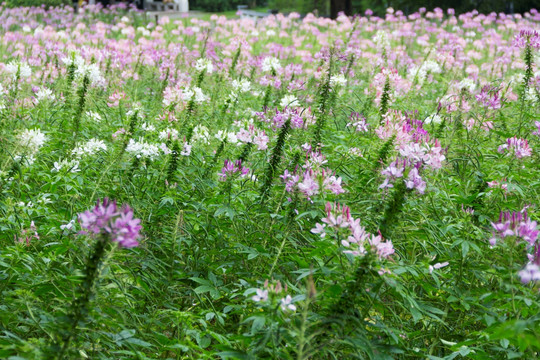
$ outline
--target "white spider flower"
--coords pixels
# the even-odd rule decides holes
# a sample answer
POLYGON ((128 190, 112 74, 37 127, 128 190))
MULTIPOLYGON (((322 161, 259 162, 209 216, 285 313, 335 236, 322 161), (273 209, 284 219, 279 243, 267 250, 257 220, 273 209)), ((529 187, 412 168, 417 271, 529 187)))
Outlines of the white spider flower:
POLYGON ((7 73, 12 74, 13 78, 17 77, 17 75, 21 78, 26 78, 31 76, 32 72, 32 71, 29 65, 25 62, 16 61, 12 61, 4 67, 7 73))
POLYGON ((76 158, 80 159, 84 157, 92 156, 100 151, 106 151, 107 147, 103 140, 91 139, 83 145, 78 146, 74 149, 73 149, 72 153, 76 158))
POLYGON ((201 58, 196 61, 195 67, 197 71, 205 71, 209 74, 211 74, 213 71, 213 65, 211 61, 207 59, 201 58))
POLYGON ((274 57, 267 57, 263 60, 262 65, 262 71, 265 72, 272 71, 270 70, 276 71, 280 69, 281 69, 281 65, 278 59, 274 57))

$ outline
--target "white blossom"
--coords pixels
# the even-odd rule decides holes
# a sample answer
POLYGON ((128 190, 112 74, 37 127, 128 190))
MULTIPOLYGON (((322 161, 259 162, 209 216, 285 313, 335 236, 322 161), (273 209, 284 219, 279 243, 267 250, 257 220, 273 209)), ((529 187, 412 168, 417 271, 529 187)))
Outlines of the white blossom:
POLYGON ((291 94, 288 94, 283 97, 280 103, 280 106, 283 107, 297 107, 301 105, 295 95, 291 94))
POLYGON ((340 73, 341 74, 333 75, 331 76, 330 81, 330 85, 331 87, 342 86, 346 85, 347 80, 346 79, 344 75, 340 73))
POLYGON ((237 91, 245 93, 245 92, 249 92, 251 89, 251 82, 246 79, 236 80, 236 79, 232 81, 232 87, 237 91))
POLYGON ((465 78, 458 84, 458 87, 461 91, 461 89, 466 89, 470 92, 472 93, 475 91, 476 87, 475 81, 469 78, 465 78))
POLYGON ((62 160, 58 162, 54 162, 54 167, 50 170, 53 172, 59 172, 63 169, 67 169, 70 173, 75 173, 80 171, 79 166, 79 161, 74 159, 72 160, 62 159, 62 160))
POLYGON ((88 111, 85 113, 87 117, 88 117, 92 120, 96 122, 100 122, 102 119, 99 113, 91 111, 88 111))
POLYGON ((203 71, 203 70, 210 74, 213 72, 213 65, 211 61, 210 60, 201 58, 202 59, 198 59, 195 65, 196 70, 199 71, 203 71))
POLYGON ((276 71, 280 69, 281 69, 281 65, 279 61, 279 60, 274 57, 267 57, 263 60, 262 65, 262 70, 263 72, 267 72, 272 70, 276 71))
POLYGON ((91 156, 95 154, 100 151, 106 151, 107 147, 103 140, 91 139, 83 145, 78 146, 72 150, 72 154, 77 158, 80 159, 84 157, 91 156))
POLYGON ((47 139, 45 135, 38 129, 27 129, 17 136, 19 146, 23 147, 26 151, 28 155, 35 155, 39 150, 43 146, 47 139))
POLYGON ((31 76, 32 72, 31 68, 30 67, 27 63, 23 62, 15 61, 13 61, 8 64, 5 67, 6 72, 10 74, 15 78, 17 75, 17 73, 20 78, 26 78, 31 76))
POLYGON ((144 131, 151 132, 155 131, 156 129, 154 125, 147 123, 143 123, 141 126, 141 127, 144 131))
POLYGON ((130 153, 139 158, 148 158, 152 160, 158 157, 160 148, 156 145, 147 143, 142 139, 137 141, 131 138, 126 148, 126 152, 130 153))
POLYGON ((439 124, 442 122, 442 118, 436 113, 433 114, 429 116, 425 119, 424 124, 431 124, 429 123, 439 124))
POLYGON ((208 144, 210 139, 210 136, 208 128, 203 125, 197 125, 193 130, 192 140, 195 142, 200 141, 204 143, 208 144))
POLYGON ((49 88, 42 87, 35 93, 37 102, 50 101, 54 101, 56 98, 52 90, 48 89, 49 88))
POLYGON ((178 139, 179 134, 178 130, 171 128, 167 128, 159 133, 159 139, 162 140, 167 140, 171 139, 174 140, 178 139))

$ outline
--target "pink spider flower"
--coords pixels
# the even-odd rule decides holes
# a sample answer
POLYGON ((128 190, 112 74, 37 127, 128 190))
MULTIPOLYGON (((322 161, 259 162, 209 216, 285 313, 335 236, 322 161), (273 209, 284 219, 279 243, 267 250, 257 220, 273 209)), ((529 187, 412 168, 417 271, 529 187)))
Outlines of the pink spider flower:
POLYGON ((78 215, 79 221, 82 228, 81 234, 101 234, 109 236, 111 241, 119 243, 120 246, 128 248, 135 247, 140 244, 137 240, 140 236, 140 231, 142 227, 140 224, 140 220, 133 217, 133 210, 127 205, 122 206, 122 208, 118 208, 116 202, 105 198, 103 201, 99 200, 94 208, 86 211, 78 215))

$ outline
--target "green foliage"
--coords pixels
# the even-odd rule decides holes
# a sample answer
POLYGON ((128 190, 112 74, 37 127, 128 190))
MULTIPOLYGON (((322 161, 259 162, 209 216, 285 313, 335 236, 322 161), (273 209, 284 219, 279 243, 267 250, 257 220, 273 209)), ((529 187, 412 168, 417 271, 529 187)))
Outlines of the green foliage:
POLYGON ((217 12, 231 10, 236 10, 238 5, 249 5, 253 7, 260 6, 264 6, 264 1, 258 0, 191 0, 189 3, 190 9, 207 11, 210 12, 217 12))
POLYGON ((39 7, 43 6, 47 8, 52 7, 56 7, 66 5, 71 5, 73 1, 67 0, 5 0, 4 4, 8 7, 12 8, 19 7, 39 7))
POLYGON ((292 18, 243 27, 245 22, 183 18, 150 26, 140 14, 122 11, 73 13, 2 9, 0 17, 17 20, 8 28, 0 27, 0 229, 0 359, 27 360, 54 358, 65 345, 66 359, 398 359, 538 359, 540 355, 539 283, 521 283, 519 275, 533 250, 513 235, 491 245, 489 241, 501 210, 527 211, 532 222, 540 219, 540 138, 533 133, 540 108, 534 98, 520 96, 525 83, 514 80, 530 74, 533 88, 539 53, 511 48, 515 30, 535 24, 527 18, 488 23, 484 17, 455 24, 428 18, 407 22, 352 20, 351 24, 315 18, 304 23, 292 18), (130 205, 143 227, 139 247, 111 250, 96 235, 82 234, 77 215, 105 196, 130 205), (517 134, 519 123, 532 153, 519 159, 514 152, 499 153, 498 147, 517 134), (486 108, 476 97, 486 83, 501 94, 501 108, 486 108), (32 152, 22 135, 38 128, 46 138, 39 150, 32 152), (426 186, 424 194, 408 185, 412 166, 417 166, 426 186), (258 65, 265 56, 275 56, 280 67, 271 76, 258 65), (429 61, 441 68, 409 78, 411 68, 429 61), (96 83, 80 75, 92 62, 105 81, 96 83), (373 44, 379 30, 388 33, 389 43, 386 55, 373 44), (28 63, 32 73, 29 77, 7 71, 10 64, 28 63), (202 73, 193 66, 202 57, 213 62, 215 71, 202 73), (468 77, 467 69, 479 69, 469 91, 458 85, 468 77), (441 151, 441 166, 427 166, 426 154, 441 151), (363 252, 351 254, 355 240, 369 232, 363 252), (396 252, 387 256, 378 252, 376 241, 385 241, 396 252), (388 176, 390 187, 382 186, 392 162, 401 173, 388 176), (418 145, 404 167, 405 145, 418 145), (484 31, 470 37, 468 26, 480 24, 484 31), (107 147, 81 151, 91 140, 107 147), (38 98, 41 89, 49 89, 54 97, 38 98), (189 91, 197 85, 204 96, 197 97, 189 91), (393 69, 390 79, 382 70, 382 64, 393 69), (327 189, 339 181, 344 191, 327 189), (362 228, 355 234, 349 230, 354 222, 362 228), (238 172, 237 159, 250 171, 238 172), (35 28, 50 22, 45 34, 35 28), (235 44, 237 38, 257 41, 235 44), (32 23, 33 33, 21 28, 32 23))
POLYGON ((268 6, 272 9, 276 9, 282 12, 290 12, 294 11, 298 12, 302 14, 306 14, 312 12, 316 12, 321 15, 328 14, 329 12, 329 2, 325 0, 285 0, 269 0, 268 6))

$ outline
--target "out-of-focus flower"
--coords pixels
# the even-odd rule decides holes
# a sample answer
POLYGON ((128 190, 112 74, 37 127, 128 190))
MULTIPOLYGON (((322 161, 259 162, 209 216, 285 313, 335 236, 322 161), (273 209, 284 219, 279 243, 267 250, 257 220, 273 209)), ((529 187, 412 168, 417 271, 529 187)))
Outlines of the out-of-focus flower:
POLYGON ((72 154, 78 159, 85 157, 91 156, 101 151, 106 151, 107 147, 103 140, 91 139, 84 144, 78 146, 72 150, 72 154))
POLYGON ((49 88, 42 87, 36 92, 35 96, 38 103, 40 102, 49 101, 54 101, 56 97, 52 91, 53 90, 47 89, 49 88))
POLYGON ((263 61, 261 67, 262 71, 264 72, 275 71, 277 72, 281 67, 279 60, 274 57, 266 57, 263 61))
POLYGON ((514 153, 515 157, 519 159, 525 157, 529 157, 532 155, 532 151, 529 145, 527 140, 515 137, 507 138, 506 144, 503 144, 498 147, 498 152, 502 154, 507 151, 510 153, 514 153))
POLYGON ((103 201, 99 200, 94 208, 86 211, 78 215, 79 221, 82 228, 81 234, 98 234, 107 235, 111 241, 119 243, 120 246, 128 248, 135 247, 140 244, 137 240, 140 236, 140 231, 142 227, 140 224, 140 219, 133 218, 133 211, 128 205, 124 205, 119 209, 115 201, 111 201, 106 198, 103 201))
POLYGON ((268 299, 268 290, 258 289, 256 289, 256 295, 252 296, 252 300, 256 302, 260 302, 267 301, 268 299))
POLYGON ((212 73, 214 68, 212 62, 208 59, 201 58, 196 61, 195 67, 197 70, 198 71, 206 71, 206 73, 210 74, 212 73))
POLYGON ((280 306, 283 312, 284 311, 296 311, 296 307, 292 302, 292 297, 289 295, 285 296, 287 297, 281 299, 280 302, 280 306))
POLYGON ((540 281, 540 269, 539 265, 530 263, 528 264, 527 264, 525 268, 518 273, 522 283, 526 284, 530 282, 540 281))
POLYGON ((445 267, 449 265, 449 262, 444 262, 442 263, 437 263, 433 265, 429 265, 429 273, 431 274, 435 269, 439 269, 445 267))
POLYGON ((9 74, 14 78, 18 76, 21 78, 26 78, 31 76, 32 72, 32 71, 29 65, 25 62, 12 61, 5 66, 5 71, 9 74))

